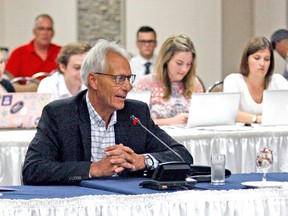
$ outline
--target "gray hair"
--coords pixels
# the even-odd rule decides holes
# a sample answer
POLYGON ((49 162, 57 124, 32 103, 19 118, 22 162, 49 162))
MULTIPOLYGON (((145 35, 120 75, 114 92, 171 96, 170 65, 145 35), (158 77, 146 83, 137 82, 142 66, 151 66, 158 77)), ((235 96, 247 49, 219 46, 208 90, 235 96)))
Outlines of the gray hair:
POLYGON ((106 54, 110 51, 114 53, 118 54, 123 57, 129 62, 130 58, 130 56, 128 52, 114 41, 110 41, 103 39, 99 39, 95 45, 95 46, 90 49, 85 57, 81 67, 81 72, 80 70, 82 80, 85 85, 88 86, 88 80, 87 80, 89 73, 94 72, 101 73, 105 73, 107 69, 106 65, 107 65, 105 60, 106 54))
POLYGON ((38 24, 39 19, 42 18, 46 18, 51 20, 52 26, 54 25, 54 22, 52 17, 48 14, 41 14, 37 16, 34 21, 35 23, 34 24, 34 28, 36 28, 38 24))

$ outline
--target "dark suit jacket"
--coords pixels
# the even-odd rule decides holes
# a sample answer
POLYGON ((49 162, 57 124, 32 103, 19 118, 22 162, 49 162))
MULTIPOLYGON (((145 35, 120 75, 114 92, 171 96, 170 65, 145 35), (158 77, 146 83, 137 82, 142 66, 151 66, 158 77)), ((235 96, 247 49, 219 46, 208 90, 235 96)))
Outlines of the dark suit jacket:
MULTIPOLYGON (((91 160, 91 131, 89 114, 85 98, 86 90, 81 92, 77 96, 66 99, 53 101, 45 107, 38 125, 36 134, 30 144, 26 155, 22 173, 24 184, 76 184, 85 179, 89 179, 89 172, 91 160)), ((193 163, 193 158, 184 146, 178 143, 167 134, 163 130, 156 126, 150 116, 150 112, 148 106, 143 102, 132 100, 126 100, 124 109, 117 111, 117 122, 115 126, 115 134, 116 144, 123 144, 131 148, 138 154, 149 153, 155 157, 160 162, 179 161, 179 158, 160 143, 142 128, 139 126, 134 126, 129 116, 134 115, 139 118, 144 126, 145 126, 183 157, 186 162, 193 163)), ((128 175, 133 173, 126 172, 128 175)))

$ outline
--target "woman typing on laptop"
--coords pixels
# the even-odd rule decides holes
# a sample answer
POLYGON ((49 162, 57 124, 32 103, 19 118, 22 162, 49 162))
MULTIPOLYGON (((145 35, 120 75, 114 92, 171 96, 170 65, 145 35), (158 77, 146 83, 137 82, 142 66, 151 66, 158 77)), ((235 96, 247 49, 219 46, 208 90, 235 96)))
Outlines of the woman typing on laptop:
POLYGON ((150 107, 151 115, 155 123, 160 126, 165 125, 186 124, 187 122, 191 96, 193 92, 203 92, 202 86, 196 76, 196 54, 194 46, 189 37, 183 34, 169 37, 162 45, 156 64, 156 73, 150 74, 140 77, 135 87, 135 91, 151 91, 150 107))
POLYGON ((241 96, 239 109, 237 117, 237 122, 248 123, 262 123, 262 108, 263 96, 264 90, 271 90, 288 89, 288 82, 282 75, 278 74, 273 74, 274 66, 274 60, 273 49, 271 44, 269 40, 264 37, 253 37, 248 43, 244 49, 241 60, 240 67, 240 73, 234 73, 227 76, 224 80, 224 92, 241 92, 241 96))

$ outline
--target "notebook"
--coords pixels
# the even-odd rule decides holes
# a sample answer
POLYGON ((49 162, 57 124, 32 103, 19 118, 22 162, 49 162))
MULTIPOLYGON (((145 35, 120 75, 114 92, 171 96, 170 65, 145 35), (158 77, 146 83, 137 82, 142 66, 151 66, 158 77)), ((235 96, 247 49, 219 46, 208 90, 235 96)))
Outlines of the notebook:
POLYGON ((146 103, 146 105, 147 103, 149 107, 150 103, 150 99, 151 93, 150 91, 140 91, 138 92, 134 91, 130 91, 127 96, 126 98, 128 99, 132 99, 141 101, 146 103))
POLYGON ((24 92, 18 93, 6 93, 0 95, 0 128, 35 128, 38 124, 42 111, 43 107, 52 100, 52 95, 49 93, 24 92))
POLYGON ((262 125, 266 126, 273 125, 288 125, 288 90, 265 90, 263 94, 262 113, 262 125))
POLYGON ((192 127, 209 126, 232 125, 236 125, 237 113, 239 108, 240 98, 240 92, 227 93, 221 92, 212 92, 210 93, 195 93, 192 95, 187 126, 188 128, 192 127))

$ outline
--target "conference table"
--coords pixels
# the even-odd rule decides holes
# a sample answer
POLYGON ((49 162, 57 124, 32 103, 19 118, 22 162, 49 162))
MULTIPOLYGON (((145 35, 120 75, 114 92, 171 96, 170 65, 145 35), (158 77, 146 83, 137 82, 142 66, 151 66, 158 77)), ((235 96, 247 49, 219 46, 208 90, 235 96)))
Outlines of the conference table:
POLYGON ((269 173, 267 176, 268 184, 264 184, 255 188, 255 183, 261 180, 261 173, 252 173, 250 174, 233 174, 227 179, 225 184, 219 186, 211 185, 210 182, 200 182, 195 184, 195 188, 188 190, 154 190, 140 187, 139 183, 148 179, 142 178, 128 178, 114 177, 81 181, 80 185, 70 186, 18 186, 0 187, 0 215, 29 215, 38 216, 47 215, 51 216, 55 215, 59 216, 74 215, 124 215, 129 216, 140 215, 159 215, 163 216, 168 215, 174 216, 195 215, 200 216, 211 215, 215 216, 236 215, 288 215, 288 184, 286 181, 288 178, 288 173, 269 173), (268 187, 263 187, 274 182, 274 188, 268 187))
MULTIPOLYGON (((218 127, 184 128, 180 126, 166 127, 162 127, 165 131, 175 139, 186 147, 193 156, 195 165, 210 165, 210 154, 222 153, 226 155, 226 168, 233 173, 244 173, 259 172, 255 166, 256 152, 263 148, 267 147, 273 150, 274 159, 272 167, 269 171, 274 172, 288 172, 288 162, 287 158, 288 152, 288 126, 264 127, 257 125, 248 126, 238 125, 232 126, 218 127)), ((35 134, 35 129, 28 129, 24 130, 18 129, 10 130, 0 130, 0 155, 5 163, 4 172, 4 177, 0 185, 21 185, 21 167, 29 144, 35 134)))
POLYGON ((273 164, 270 171, 275 172, 288 172, 288 162, 287 158, 288 154, 288 126, 262 126, 257 124, 253 124, 250 126, 245 126, 241 124, 230 126, 222 126, 208 127, 188 128, 190 129, 175 126, 163 127, 162 128, 175 139, 186 147, 193 156, 195 165, 210 165, 210 155, 219 153, 226 155, 226 167, 233 173, 245 173, 256 172, 258 171, 255 164, 256 158, 256 153, 265 147, 270 148, 273 152, 273 164))

